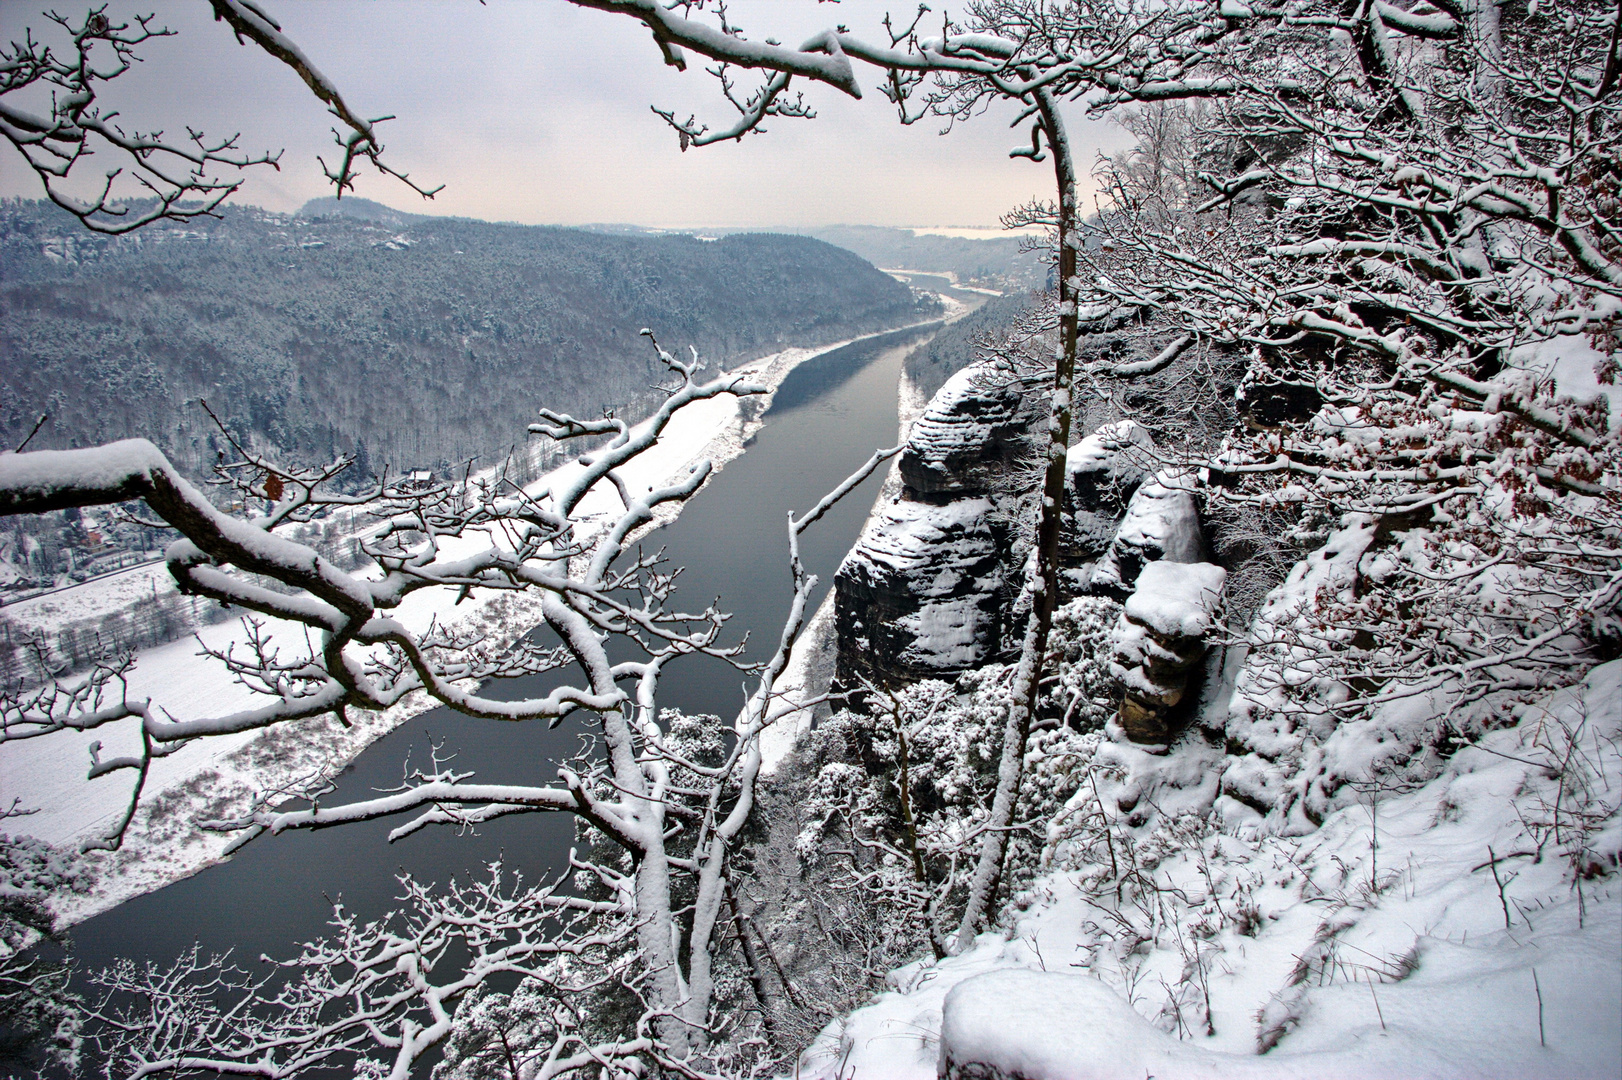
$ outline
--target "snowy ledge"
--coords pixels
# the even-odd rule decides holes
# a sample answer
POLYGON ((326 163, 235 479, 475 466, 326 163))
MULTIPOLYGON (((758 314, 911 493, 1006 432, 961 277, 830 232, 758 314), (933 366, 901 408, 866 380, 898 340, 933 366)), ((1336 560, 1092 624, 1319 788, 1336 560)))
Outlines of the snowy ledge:
MULTIPOLYGON (((796 1065, 800 1080, 1052 1080, 1254 1078, 1613 1078, 1622 1074, 1622 822, 1615 793, 1622 789, 1622 660, 1594 668, 1583 681, 1526 706, 1515 726, 1494 730, 1456 753, 1431 782, 1343 807, 1307 837, 1270 836, 1191 804, 1150 843, 1162 852, 1140 866, 1157 884, 1142 910, 1130 896, 1122 903, 1095 866, 1063 858, 1014 903, 1008 933, 986 933, 962 956, 900 968, 889 975, 890 992, 825 1029, 796 1065), (1552 807, 1562 791, 1547 762, 1570 756, 1595 799, 1578 861, 1529 837, 1526 822, 1552 807)), ((1164 767, 1209 765, 1209 751, 1191 743, 1173 750, 1164 767)))

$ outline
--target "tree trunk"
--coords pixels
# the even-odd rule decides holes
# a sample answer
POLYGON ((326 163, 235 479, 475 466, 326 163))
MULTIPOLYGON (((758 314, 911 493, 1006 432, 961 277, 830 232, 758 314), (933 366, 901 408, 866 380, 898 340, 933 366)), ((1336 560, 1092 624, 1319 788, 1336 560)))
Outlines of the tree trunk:
POLYGON ((1025 569, 1022 598, 1030 600, 1030 610, 1016 672, 1002 745, 996 792, 970 888, 968 901, 952 947, 955 954, 965 950, 988 917, 1002 875, 1009 829, 1015 819, 1027 741, 1038 698, 1040 676, 1058 593, 1058 546, 1066 479, 1066 458, 1072 419, 1072 389, 1078 338, 1076 302, 1078 235, 1075 172, 1068 141, 1056 102, 1044 91, 1037 91, 1038 112, 1054 159, 1059 197, 1058 277, 1060 342, 1057 352, 1049 416, 1045 474, 1033 551, 1025 569))

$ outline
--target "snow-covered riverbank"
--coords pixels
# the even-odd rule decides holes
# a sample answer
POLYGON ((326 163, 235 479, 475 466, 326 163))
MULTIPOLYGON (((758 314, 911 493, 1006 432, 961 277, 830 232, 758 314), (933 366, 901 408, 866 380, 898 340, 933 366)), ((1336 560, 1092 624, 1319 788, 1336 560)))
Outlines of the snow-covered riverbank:
MULTIPOLYGON (((229 838, 196 829, 195 822, 242 812, 257 792, 273 792, 340 770, 376 740, 434 704, 419 693, 384 713, 353 715, 348 729, 326 718, 233 737, 203 740, 153 764, 143 801, 120 852, 88 855, 94 883, 89 892, 64 898, 59 913, 66 923, 79 922, 132 896, 156 889, 222 859, 229 838)), ((134 750, 139 733, 132 722, 90 735, 65 734, 0 748, 0 788, 37 813, 11 821, 9 831, 69 847, 105 832, 127 807, 130 789, 125 773, 87 784, 90 744, 101 741, 103 757, 134 750)), ((663 434, 657 451, 621 470, 627 484, 662 484, 704 458, 720 468, 741 455, 760 425, 770 400, 724 398, 698 402, 681 412, 663 434)), ((248 688, 231 682, 217 662, 201 654, 196 638, 144 651, 129 678, 129 691, 182 718, 222 713, 251 703, 248 688)), ((517 634, 538 622, 536 604, 510 594, 456 608, 453 596, 437 597, 426 592, 413 595, 397 615, 410 626, 425 627, 431 619, 467 623, 499 635, 517 634)), ((814 349, 794 348, 744 365, 738 370, 775 390, 801 363, 852 343, 842 342, 814 349)), ((202 628, 198 636, 209 649, 225 650, 247 641, 243 625, 235 622, 202 628)), ((612 491, 590 495, 580 509, 586 517, 618 507, 612 491)), ((303 640, 302 629, 266 620, 266 631, 303 640)), ((564 478, 580 466, 571 462, 536 482, 535 488, 564 478)), ((678 508, 665 506, 653 529, 674 519, 678 508)))
MULTIPOLYGON (((805 627, 777 688, 789 698, 803 701, 826 692, 834 677, 838 647, 835 623, 835 594, 831 588, 805 627)), ((811 728, 812 714, 807 711, 763 732, 761 743, 764 770, 770 772, 789 754, 800 735, 811 728)), ((904 363, 900 370, 897 388, 897 443, 908 439, 913 425, 928 406, 929 396, 912 380, 904 363)), ((883 484, 862 528, 865 533, 880 505, 901 495, 900 457, 892 459, 883 484)), ((944 294, 938 294, 949 309, 945 323, 952 323, 975 311, 978 305, 966 305, 944 294)), ((977 289, 971 291, 998 295, 987 290, 977 289)), ((906 271, 885 271, 900 276, 906 271)))

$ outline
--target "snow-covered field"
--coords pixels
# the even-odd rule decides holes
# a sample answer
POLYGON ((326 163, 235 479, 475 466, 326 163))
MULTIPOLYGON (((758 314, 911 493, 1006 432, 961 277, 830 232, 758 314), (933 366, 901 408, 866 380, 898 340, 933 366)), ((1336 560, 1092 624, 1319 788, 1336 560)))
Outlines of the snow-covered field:
MULTIPOLYGON (((348 729, 326 717, 264 731, 200 740, 153 764, 140 808, 120 852, 88 854, 95 882, 88 893, 64 897, 59 915, 67 925, 201 869, 223 857, 229 838, 196 829, 195 822, 242 812, 256 792, 275 792, 319 773, 336 773, 376 739, 433 705, 424 695, 414 694, 383 714, 355 714, 348 729)), ((138 749, 137 723, 128 721, 83 734, 60 733, 46 738, 0 745, 0 792, 36 813, 8 821, 8 831, 71 847, 106 832, 127 808, 131 787, 127 771, 87 783, 91 744, 100 743, 103 758, 138 749)), ((178 719, 217 715, 250 705, 254 695, 199 649, 199 641, 219 651, 246 642, 245 626, 235 621, 202 628, 197 637, 142 651, 128 678, 131 699, 147 698, 178 719)), ((619 470, 629 485, 657 485, 684 473, 692 463, 707 457, 718 469, 743 452, 765 409, 742 410, 738 399, 726 396, 693 403, 676 416, 661 437, 657 449, 619 470)), ((94 582, 34 602, 18 618, 58 622, 111 612, 156 588, 173 587, 161 565, 94 582)), ((417 630, 433 619, 485 625, 513 635, 540 621, 532 604, 510 593, 456 608, 451 590, 424 590, 409 597, 396 616, 417 630)), ((814 349, 792 348, 737 369, 774 390, 799 363, 850 343, 842 342, 814 349)), ((581 516, 609 515, 619 508, 614 491, 599 488, 582 501, 581 516)), ((303 647, 303 628, 266 619, 266 631, 303 647)), ((564 479, 582 467, 571 461, 535 483, 536 488, 564 479)), ((680 508, 666 504, 652 529, 673 519, 680 508)), ((471 549, 486 541, 479 535, 462 541, 471 549)))
MULTIPOLYGON (((1622 901, 1616 873, 1622 834, 1622 660, 1597 667, 1583 683, 1524 709, 1517 723, 1459 751, 1435 780, 1340 809, 1307 837, 1283 837, 1188 816, 1172 819, 1130 854, 1146 887, 1122 903, 1085 865, 1051 870, 1022 898, 1011 935, 986 934, 963 956, 901 968, 890 976, 891 991, 827 1029, 801 1060, 798 1077, 930 1080, 968 1061, 1026 1080, 1084 1080, 1095 1077, 1415 1078, 1506 1077, 1614 1078, 1622 1074, 1622 901)), ((1178 769, 1175 753, 1160 767, 1178 769)))
POLYGON ((72 622, 100 617, 123 609, 147 597, 175 591, 174 583, 163 562, 159 560, 113 573, 84 583, 56 590, 7 605, 0 611, 8 619, 31 627, 53 629, 72 622))

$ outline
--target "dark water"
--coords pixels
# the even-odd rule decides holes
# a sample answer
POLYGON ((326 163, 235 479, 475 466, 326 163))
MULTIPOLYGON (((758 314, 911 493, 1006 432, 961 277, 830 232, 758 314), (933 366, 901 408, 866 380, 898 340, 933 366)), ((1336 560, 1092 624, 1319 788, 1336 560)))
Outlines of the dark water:
MULTIPOLYGON (((229 860, 151 894, 138 896, 72 930, 78 970, 94 970, 121 956, 167 962, 196 941, 210 951, 234 950, 238 963, 297 954, 297 943, 325 934, 331 897, 366 918, 389 909, 402 869, 427 882, 468 877, 499 856, 531 880, 564 862, 574 832, 566 815, 535 814, 501 819, 468 836, 443 827, 426 829, 390 846, 385 835, 405 818, 259 838, 229 860)), ((672 564, 683 567, 679 607, 695 611, 715 597, 733 614, 728 641, 751 631, 749 657, 764 658, 774 649, 790 597, 785 514, 806 509, 871 455, 897 439, 896 389, 902 357, 933 330, 902 331, 857 343, 803 364, 784 381, 754 443, 689 503, 676 523, 646 539, 645 546, 665 548, 672 564)), ((464 718, 442 708, 426 713, 377 742, 356 760, 326 804, 357 799, 399 782, 408 757, 423 763, 434 741, 482 782, 545 784, 556 779, 556 762, 577 752, 587 731, 586 719, 570 719, 552 731, 539 722, 513 724, 464 718)), ((659 704, 692 713, 715 713, 730 720, 745 702, 745 676, 717 660, 690 657, 668 668, 660 684, 659 704)), ((802 558, 820 580, 815 609, 872 506, 883 469, 802 538, 802 558)), ((517 679, 505 691, 516 698, 537 689, 517 679)))

